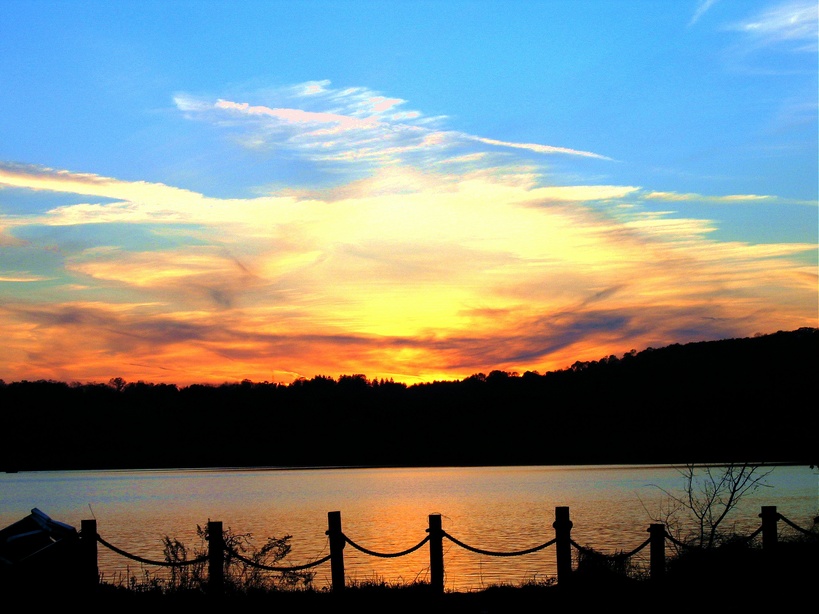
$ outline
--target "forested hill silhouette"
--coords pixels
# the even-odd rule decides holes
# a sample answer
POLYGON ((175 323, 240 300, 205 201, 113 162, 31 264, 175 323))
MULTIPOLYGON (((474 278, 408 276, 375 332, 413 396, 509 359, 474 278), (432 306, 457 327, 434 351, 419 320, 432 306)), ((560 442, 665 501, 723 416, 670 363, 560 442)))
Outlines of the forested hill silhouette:
POLYGON ((0 382, 4 440, 0 450, 0 470, 281 466, 389 466, 755 462, 816 464, 816 387, 819 370, 819 328, 804 328, 749 338, 679 344, 586 362, 543 374, 494 371, 460 380, 413 385, 367 379, 364 375, 318 376, 286 384, 244 382, 234 384, 177 386, 164 384, 128 383, 116 377, 106 384, 74 384, 51 381, 0 382))

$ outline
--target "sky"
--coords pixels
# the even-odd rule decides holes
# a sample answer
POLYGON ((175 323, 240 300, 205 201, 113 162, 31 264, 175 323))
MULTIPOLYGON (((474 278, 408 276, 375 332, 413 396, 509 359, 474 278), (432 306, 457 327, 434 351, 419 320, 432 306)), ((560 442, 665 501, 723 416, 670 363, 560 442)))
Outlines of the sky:
POLYGON ((299 378, 356 374, 408 383, 459 379, 494 370, 543 373, 634 350, 819 326, 818 2, 801 0, 485 0, 189 1, 3 0, 0 32, 0 379, 104 383, 113 378, 154 383, 290 382, 299 378))

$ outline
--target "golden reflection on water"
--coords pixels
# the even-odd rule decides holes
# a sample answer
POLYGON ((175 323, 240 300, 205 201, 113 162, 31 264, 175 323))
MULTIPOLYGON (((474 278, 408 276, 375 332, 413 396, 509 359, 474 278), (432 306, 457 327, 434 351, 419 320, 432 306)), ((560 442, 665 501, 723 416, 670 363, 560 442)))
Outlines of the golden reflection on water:
MULTIPOLYGON (((280 565, 302 565, 329 555, 327 513, 340 510, 343 532, 360 547, 382 554, 394 554, 412 548, 426 537, 430 514, 441 514, 443 530, 471 547, 494 552, 518 552, 553 540, 555 507, 570 507, 573 541, 606 553, 629 552, 648 539, 647 529, 664 498, 660 488, 673 489, 680 485, 680 474, 671 467, 629 467, 532 467, 270 470, 199 470, 111 472, 52 472, 6 475, 0 477, 0 527, 20 519, 36 506, 53 518, 79 528, 82 519, 96 517, 99 534, 112 545, 149 560, 163 561, 162 542, 165 535, 187 544, 190 558, 206 548, 195 529, 217 519, 233 533, 250 533, 255 544, 261 546, 268 537, 291 536, 292 552, 280 565)), ((501 557, 471 552, 445 538, 445 588, 452 590, 475 590, 494 584, 544 580, 556 574, 554 546, 523 556, 501 557)), ((736 516, 736 529, 749 533, 758 527, 760 505, 777 505, 780 512, 799 525, 807 527, 819 508, 818 475, 806 467, 776 468, 773 487, 753 494, 736 516)), ((346 580, 398 582, 429 581, 429 549, 427 545, 403 557, 373 557, 347 545, 344 551, 346 580)), ((144 579, 146 572, 161 575, 163 569, 129 560, 99 545, 99 562, 106 581, 131 578, 144 579)), ((314 568, 316 587, 330 586, 329 562, 314 568)))

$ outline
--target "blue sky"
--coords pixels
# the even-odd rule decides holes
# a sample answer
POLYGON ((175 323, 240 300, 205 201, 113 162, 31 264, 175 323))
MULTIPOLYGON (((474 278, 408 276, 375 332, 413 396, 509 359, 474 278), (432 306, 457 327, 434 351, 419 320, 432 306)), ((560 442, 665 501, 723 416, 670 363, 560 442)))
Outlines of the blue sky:
POLYGON ((750 335, 817 324, 817 22, 818 4, 802 0, 556 1, 122 2, 6 0, 0 29, 0 327, 8 341, 0 352, 0 378, 105 381, 110 377, 179 383, 276 380, 355 373, 409 382, 459 378, 493 369, 545 371, 653 345, 750 335))

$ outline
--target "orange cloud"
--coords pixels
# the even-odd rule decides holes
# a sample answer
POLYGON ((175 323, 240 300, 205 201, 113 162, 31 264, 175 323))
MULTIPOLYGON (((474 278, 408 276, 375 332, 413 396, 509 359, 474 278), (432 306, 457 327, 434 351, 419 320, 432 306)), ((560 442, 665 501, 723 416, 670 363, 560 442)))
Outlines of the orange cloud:
POLYGON ((111 376, 179 384, 358 373, 410 382, 460 378, 494 369, 544 371, 652 345, 744 335, 816 325, 816 270, 804 258, 817 250, 812 244, 752 244, 713 240, 713 222, 642 210, 640 188, 614 185, 547 186, 526 168, 484 168, 463 174, 423 172, 399 164, 363 180, 318 194, 273 195, 247 199, 218 199, 169 186, 34 168, 0 168, 0 183, 26 189, 99 197, 102 202, 61 205, 41 214, 0 219, 6 229, 3 255, 18 263, 14 250, 49 254, 48 275, 29 257, 30 268, 0 269, 0 324, 4 332, 0 377, 7 380, 40 378, 106 382, 111 376), (124 241, 107 229, 125 225, 144 239, 124 241), (47 227, 48 245, 35 238, 47 227), (94 241, 77 241, 84 232, 94 241))

